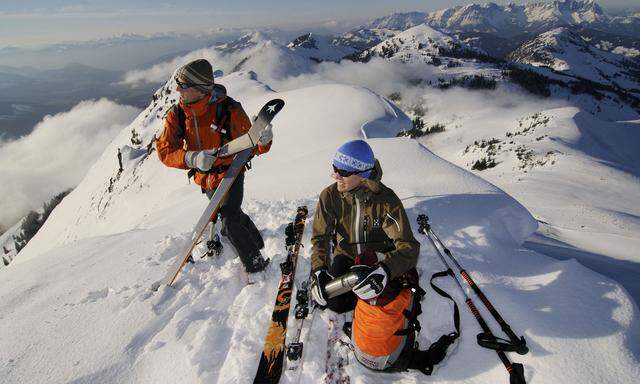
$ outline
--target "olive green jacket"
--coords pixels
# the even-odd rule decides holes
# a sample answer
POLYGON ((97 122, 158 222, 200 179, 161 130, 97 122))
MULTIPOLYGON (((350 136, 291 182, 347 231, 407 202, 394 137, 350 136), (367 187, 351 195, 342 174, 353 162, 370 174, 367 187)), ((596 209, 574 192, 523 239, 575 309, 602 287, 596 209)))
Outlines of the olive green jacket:
POLYGON ((314 217, 312 239, 312 267, 314 271, 329 266, 330 260, 332 234, 335 232, 337 243, 333 253, 346 255, 352 258, 366 250, 384 253, 386 257, 381 261, 391 273, 390 279, 400 276, 416 266, 419 253, 420 244, 414 237, 404 207, 395 193, 381 182, 382 172, 379 162, 376 160, 374 171, 369 179, 364 179, 362 185, 349 192, 338 192, 336 182, 321 192, 314 217))

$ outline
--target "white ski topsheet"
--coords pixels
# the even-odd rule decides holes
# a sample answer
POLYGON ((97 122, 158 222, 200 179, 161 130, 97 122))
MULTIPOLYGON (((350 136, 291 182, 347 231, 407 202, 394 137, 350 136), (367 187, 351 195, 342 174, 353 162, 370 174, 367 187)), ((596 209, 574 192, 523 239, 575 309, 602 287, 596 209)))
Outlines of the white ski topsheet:
MULTIPOLYGON (((274 258, 263 279, 247 287, 240 277, 241 265, 226 241, 224 254, 218 259, 198 259, 181 273, 179 289, 148 290, 151 283, 162 277, 189 236, 207 201, 196 186, 188 184, 184 171, 163 167, 154 153, 148 159, 134 154, 126 159, 125 170, 110 194, 106 190, 112 175, 115 148, 128 144, 132 127, 147 140, 161 128, 161 121, 139 117, 110 145, 79 186, 56 209, 40 232, 9 267, 0 271, 0 346, 0 383, 64 382, 99 383, 243 383, 253 379, 272 310, 273 299, 280 275, 277 264, 285 258, 283 229, 299 205, 308 205, 312 218, 319 191, 330 183, 330 161, 335 149, 346 140, 361 137, 367 127, 375 126, 379 138, 369 140, 384 169, 383 180, 399 194, 413 224, 418 213, 428 213, 435 230, 465 266, 516 332, 526 337, 532 352, 525 356, 513 355, 513 360, 523 363, 529 384, 635 382, 640 375, 636 356, 640 342, 637 308, 621 286, 573 261, 559 261, 522 248, 521 243, 537 228, 534 218, 517 202, 502 191, 469 172, 439 158, 414 140, 392 137, 408 119, 394 111, 384 99, 363 88, 329 84, 276 94, 288 104, 274 122, 274 143, 270 153, 256 157, 247 175, 243 209, 253 218, 265 237, 264 255, 274 258), (379 128, 387 126, 386 139, 379 128)), ((506 383, 509 377, 494 352, 480 348, 474 341, 478 328, 470 313, 461 311, 463 333, 456 351, 429 382, 506 383)), ((425 345, 452 328, 450 304, 429 290, 423 305, 421 343, 425 345)), ((237 73, 224 81, 250 114, 275 95, 249 76, 237 73)), ((301 382, 318 382, 324 373, 326 330, 313 333, 306 349, 301 382)), ((413 230, 422 246, 418 266, 422 273, 422 285, 427 287, 430 273, 443 269, 428 242, 413 230)), ((351 363, 346 369, 353 383, 378 383, 381 375, 351 363)), ((306 231, 297 276, 307 276, 311 231, 306 231)), ((387 381, 422 382, 426 378, 419 372, 384 375, 387 381)), ((452 282, 443 281, 441 286, 460 299, 452 282)), ((325 322, 315 321, 312 329, 321 330, 325 322)))

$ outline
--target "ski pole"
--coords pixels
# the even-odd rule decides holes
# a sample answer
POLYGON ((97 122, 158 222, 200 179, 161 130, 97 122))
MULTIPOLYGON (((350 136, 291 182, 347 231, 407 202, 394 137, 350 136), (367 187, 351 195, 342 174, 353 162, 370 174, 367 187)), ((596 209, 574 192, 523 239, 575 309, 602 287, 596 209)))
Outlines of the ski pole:
MULTIPOLYGON (((430 234, 431 228, 426 215, 422 214, 417 217, 419 228, 419 232, 426 235, 447 270, 447 274, 452 277, 463 294, 465 298, 465 302, 480 326, 483 332, 489 336, 495 338, 491 330, 486 322, 483 318, 475 305, 462 286, 460 282, 453 272, 436 243, 430 234)), ((511 363, 503 350, 491 348, 495 350, 510 376, 510 384, 526 384, 524 376, 524 369, 521 363, 511 363)))
POLYGON ((474 292, 480 299, 498 323, 503 331, 509 338, 512 343, 504 343, 507 341, 497 338, 492 338, 487 335, 478 334, 478 344, 492 348, 491 346, 502 346, 503 349, 516 352, 523 355, 529 352, 526 342, 523 336, 519 337, 514 333, 508 323, 502 317, 481 290, 468 273, 455 258, 450 251, 444 244, 430 226, 426 228, 430 234, 433 235, 442 248, 444 252, 453 262, 461 275, 474 292))

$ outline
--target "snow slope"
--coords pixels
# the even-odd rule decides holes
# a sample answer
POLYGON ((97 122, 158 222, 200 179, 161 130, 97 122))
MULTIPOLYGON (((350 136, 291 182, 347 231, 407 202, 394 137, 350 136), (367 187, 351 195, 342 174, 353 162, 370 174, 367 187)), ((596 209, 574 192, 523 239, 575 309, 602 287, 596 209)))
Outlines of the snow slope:
POLYGON ((640 61, 628 58, 620 54, 606 52, 598 49, 586 42, 575 32, 567 28, 557 28, 542 34, 531 40, 526 42, 513 52, 509 54, 508 59, 519 63, 548 67, 563 74, 590 80, 602 84, 621 88, 638 96, 640 95, 640 79, 636 73, 640 70, 640 61))
POLYGON ((406 63, 419 62, 433 63, 435 57, 440 56, 439 49, 444 49, 451 50, 455 48, 461 48, 460 43, 453 38, 424 24, 421 24, 401 32, 396 35, 365 51, 360 54, 360 58, 368 58, 373 56, 382 57, 392 60, 399 61, 406 63))
MULTIPOLYGON (((408 119, 385 99, 366 89, 332 84, 275 93, 248 73, 237 73, 220 80, 250 113, 276 95, 288 103, 274 122, 275 141, 271 152, 253 160, 254 167, 247 175, 244 207, 265 235, 265 254, 275 259, 260 282, 245 287, 238 262, 227 243, 224 255, 214 260, 198 260, 181 274, 174 289, 164 287, 154 294, 148 287, 162 276, 185 241, 206 202, 197 188, 187 183, 184 171, 166 168, 143 148, 161 127, 160 112, 167 107, 164 100, 149 107, 107 147, 80 185, 56 208, 44 226, 10 267, 1 270, 0 313, 0 383, 60 382, 83 383, 243 383, 252 381, 270 316, 279 273, 277 265, 284 257, 283 232, 297 205, 308 204, 312 214, 319 191, 331 182, 329 161, 335 148, 345 140, 367 136, 383 167, 385 182, 399 194, 413 222, 419 213, 429 213, 435 229, 481 285, 513 327, 527 336, 532 353, 512 358, 525 364, 528 383, 587 382, 633 383, 640 373, 637 362, 639 341, 638 310, 620 286, 572 261, 558 261, 523 248, 522 243, 536 228, 536 222, 523 206, 495 186, 440 158, 414 140, 392 137, 409 123, 408 119), (112 154, 117 147, 123 147, 124 172, 118 175, 112 154), (141 148, 129 147, 133 129, 142 140, 141 148)), ((476 324, 469 312, 462 310, 463 335, 454 353, 429 381, 477 383, 506 382, 508 376, 494 353, 475 345, 476 324)), ((423 305, 421 344, 451 330, 451 307, 430 290, 423 305)), ((327 319, 324 313, 313 325, 301 382, 323 382, 327 319)), ((346 369, 353 382, 371 383, 383 381, 422 382, 426 378, 417 372, 378 375, 352 362, 346 369)), ((416 233, 422 244, 419 266, 422 286, 427 287, 430 273, 443 269, 428 243, 416 233)), ((310 230, 306 231, 299 277, 308 272, 310 230)), ((450 280, 440 284, 463 303, 450 280)))
POLYGON ((355 52, 354 48, 335 44, 332 38, 326 36, 318 35, 312 33, 308 33, 298 37, 287 45, 288 48, 300 55, 315 60, 320 61, 327 60, 338 61, 344 57, 355 52))
POLYGON ((492 159, 497 163, 495 167, 475 172, 480 176, 499 186, 527 207, 539 223, 539 229, 526 246, 563 259, 575 258, 586 266, 620 282, 636 301, 640 303, 640 286, 637 277, 640 272, 640 260, 636 251, 640 245, 640 178, 638 147, 640 143, 640 121, 605 121, 573 106, 557 107, 540 103, 532 113, 532 105, 516 97, 498 109, 499 100, 480 109, 473 106, 488 99, 500 100, 500 94, 465 95, 455 93, 448 96, 432 95, 427 99, 432 108, 425 120, 442 122, 447 128, 445 132, 424 137, 421 141, 439 155, 468 170, 479 159, 492 159), (440 99, 448 100, 453 97, 460 101, 458 107, 467 111, 463 116, 447 109, 440 99))

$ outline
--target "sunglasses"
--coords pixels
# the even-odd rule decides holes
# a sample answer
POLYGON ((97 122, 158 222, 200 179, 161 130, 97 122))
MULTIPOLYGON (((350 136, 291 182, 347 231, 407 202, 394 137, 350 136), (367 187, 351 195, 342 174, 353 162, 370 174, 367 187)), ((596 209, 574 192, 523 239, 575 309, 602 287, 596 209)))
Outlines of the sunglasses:
POLYGON ((200 85, 203 86, 207 86, 211 84, 204 84, 186 83, 181 81, 177 79, 175 79, 177 86, 181 89, 187 89, 196 86, 200 85))
POLYGON ((361 171, 348 171, 340 169, 333 165, 333 172, 337 174, 342 177, 348 177, 356 174, 360 174, 373 170, 373 168, 366 169, 361 171))

